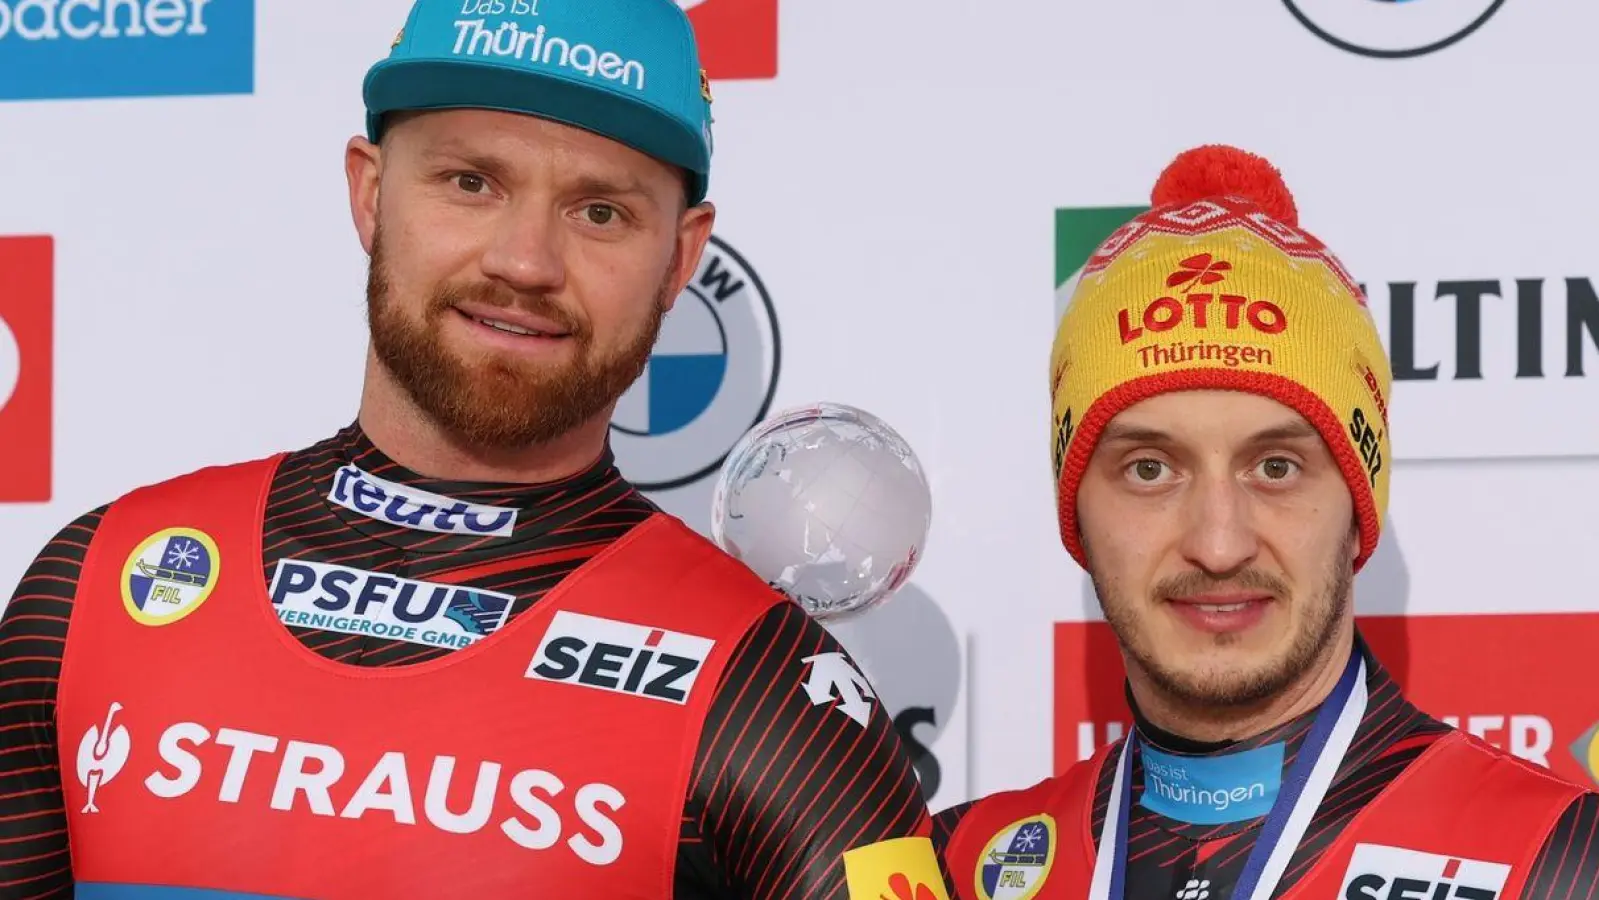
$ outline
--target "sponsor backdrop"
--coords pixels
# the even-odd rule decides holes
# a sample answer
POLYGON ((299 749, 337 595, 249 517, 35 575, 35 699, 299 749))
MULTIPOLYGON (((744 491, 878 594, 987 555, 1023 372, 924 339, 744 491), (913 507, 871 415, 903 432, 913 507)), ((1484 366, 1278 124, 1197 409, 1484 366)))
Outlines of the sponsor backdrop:
MULTIPOLYGON (((917 448, 934 484, 935 526, 916 578, 890 605, 836 628, 873 685, 836 684, 840 706, 881 701, 899 722, 935 807, 1047 776, 1126 728, 1118 660, 1085 579, 1058 544, 1051 498, 1047 358, 1060 299, 1095 244, 1138 210, 1160 168, 1180 149, 1219 140, 1265 153, 1285 170, 1307 228, 1328 242, 1365 286, 1395 368, 1391 515, 1382 549, 1357 582, 1357 607, 1374 644, 1430 711, 1574 779, 1599 770, 1599 692, 1587 689, 1599 621, 1583 566, 1599 533, 1587 501, 1599 494, 1599 189, 1586 116, 1598 6, 1484 0, 1259 0, 1250 4, 889 2, 685 0, 701 37, 715 95, 717 234, 644 376, 618 409, 612 436, 624 470, 674 512, 704 530, 715 469, 742 431, 779 408, 824 399, 856 404, 886 418, 917 448)), ((4 595, 51 533, 78 514, 142 482, 313 442, 353 418, 364 347, 363 259, 349 221, 341 167, 342 143, 362 126, 359 80, 400 28, 408 0, 344 0, 331 6, 227 0, 0 0, 0 566, 4 595)))

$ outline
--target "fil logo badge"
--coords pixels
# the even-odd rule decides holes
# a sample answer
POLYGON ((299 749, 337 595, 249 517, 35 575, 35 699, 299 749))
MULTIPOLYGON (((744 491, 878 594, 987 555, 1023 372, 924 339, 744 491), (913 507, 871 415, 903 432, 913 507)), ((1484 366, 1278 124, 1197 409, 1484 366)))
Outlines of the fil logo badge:
POLYGON ((182 620, 201 606, 214 590, 220 571, 220 552, 214 540, 206 533, 193 528, 177 527, 164 529, 146 538, 129 555, 124 565, 121 582, 122 594, 126 610, 135 621, 148 626, 161 626, 182 620))
POLYGON ((1057 829, 1055 820, 1047 814, 1040 814, 1008 824, 990 839, 978 859, 975 878, 978 895, 983 900, 1030 900, 1040 892, 1052 865, 1053 851, 1057 844, 1057 829))
POLYGON ((119 773, 129 758, 131 742, 126 726, 114 722, 117 713, 124 708, 120 703, 112 701, 102 724, 89 726, 79 743, 76 764, 78 781, 87 789, 87 803, 80 811, 85 815, 99 812, 96 802, 98 791, 119 773))
POLYGON ((833 705, 833 707, 864 727, 869 720, 875 694, 869 682, 842 652, 829 652, 808 657, 801 661, 810 666, 803 688, 813 706, 833 705))

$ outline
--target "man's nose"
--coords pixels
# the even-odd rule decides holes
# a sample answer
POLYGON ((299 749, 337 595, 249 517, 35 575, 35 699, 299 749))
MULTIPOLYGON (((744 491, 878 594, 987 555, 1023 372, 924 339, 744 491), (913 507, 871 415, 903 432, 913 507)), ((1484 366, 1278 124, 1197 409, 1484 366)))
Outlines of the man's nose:
POLYGON ((496 229, 482 257, 481 264, 484 274, 518 291, 543 293, 558 291, 564 284, 565 274, 563 248, 564 237, 557 213, 514 208, 508 211, 496 229))
POLYGON ((1185 524, 1181 552, 1189 562, 1213 575, 1223 576, 1239 571, 1254 562, 1259 552, 1259 540, 1248 492, 1231 476, 1215 475, 1198 479, 1186 499, 1185 524))

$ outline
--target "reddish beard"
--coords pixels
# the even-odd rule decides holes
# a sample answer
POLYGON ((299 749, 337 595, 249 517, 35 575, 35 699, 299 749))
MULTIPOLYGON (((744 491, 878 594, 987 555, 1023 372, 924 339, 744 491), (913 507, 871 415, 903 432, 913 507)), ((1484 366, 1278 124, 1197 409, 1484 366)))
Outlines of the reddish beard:
POLYGON ((393 298, 380 231, 375 237, 367 281, 368 318, 374 353, 419 409, 442 428, 472 446, 498 450, 510 450, 552 441, 603 414, 641 375, 657 339, 671 293, 671 279, 679 261, 676 253, 640 330, 613 353, 597 353, 591 324, 544 295, 518 294, 494 282, 441 285, 431 294, 419 322, 393 298), (517 308, 559 324, 570 333, 563 340, 573 343, 571 362, 530 367, 493 354, 467 359, 446 349, 439 330, 445 316, 459 315, 455 304, 469 302, 500 308, 517 308))

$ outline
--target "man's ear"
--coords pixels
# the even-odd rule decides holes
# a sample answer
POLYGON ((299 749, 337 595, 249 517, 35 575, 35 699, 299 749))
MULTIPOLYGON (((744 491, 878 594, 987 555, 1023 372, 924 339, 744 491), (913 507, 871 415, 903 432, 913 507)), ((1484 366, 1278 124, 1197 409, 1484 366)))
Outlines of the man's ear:
POLYGON ((382 149, 362 136, 351 137, 346 147, 345 166, 351 212, 361 245, 368 255, 372 254, 377 226, 377 212, 382 163, 382 149))
POLYGON ((716 210, 712 203, 704 202, 685 210, 679 219, 677 239, 676 268, 671 274, 672 289, 665 301, 665 308, 669 311, 698 268, 705 248, 714 229, 716 210))

